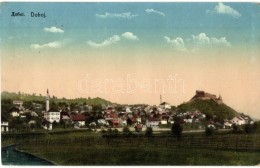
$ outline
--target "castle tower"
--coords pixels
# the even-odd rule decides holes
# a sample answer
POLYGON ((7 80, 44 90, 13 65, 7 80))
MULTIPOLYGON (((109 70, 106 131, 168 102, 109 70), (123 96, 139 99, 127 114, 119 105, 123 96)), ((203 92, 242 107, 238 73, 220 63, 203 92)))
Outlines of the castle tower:
POLYGON ((50 98, 48 89, 47 89, 46 102, 46 112, 49 111, 49 100, 50 98))
POLYGON ((218 104, 222 104, 223 103, 222 96, 220 94, 217 100, 218 104))
POLYGON ((218 99, 222 101, 222 96, 220 94, 218 99))
POLYGON ((223 100, 221 95, 220 94, 218 98, 222 103, 223 100))

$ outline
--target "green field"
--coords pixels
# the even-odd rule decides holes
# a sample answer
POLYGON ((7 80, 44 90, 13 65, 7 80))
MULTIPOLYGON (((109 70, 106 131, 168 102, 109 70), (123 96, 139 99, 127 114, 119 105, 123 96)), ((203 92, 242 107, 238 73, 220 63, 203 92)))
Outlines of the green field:
MULTIPOLYGON (((181 138, 178 142, 176 138, 172 138, 172 146, 164 143, 166 139, 159 136, 152 138, 143 137, 117 138, 108 139, 102 138, 100 133, 96 133, 84 131, 82 132, 74 132, 47 134, 19 136, 9 136, 6 138, 2 139, 2 144, 15 143, 20 143, 19 149, 49 160, 52 161, 58 165, 258 165, 260 162, 260 155, 259 151, 237 151, 232 149, 228 150, 213 148, 205 148, 201 147, 197 148, 174 145, 175 143, 181 144, 182 140, 181 138)), ((250 135, 250 136, 242 134, 238 137, 250 140, 259 141, 259 135, 250 135)), ((191 138, 195 139, 206 138, 199 134, 190 136, 186 135, 183 139, 191 138)), ((223 136, 228 140, 228 138, 232 140, 237 135, 216 135, 215 138, 219 138, 223 136)), ((207 139, 214 141, 214 137, 212 138, 207 139)))

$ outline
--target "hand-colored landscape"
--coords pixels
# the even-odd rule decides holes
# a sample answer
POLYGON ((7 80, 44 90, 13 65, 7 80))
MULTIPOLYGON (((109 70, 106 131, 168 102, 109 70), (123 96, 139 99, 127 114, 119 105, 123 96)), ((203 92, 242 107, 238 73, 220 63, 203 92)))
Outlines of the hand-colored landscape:
POLYGON ((1 144, 3 165, 260 165, 260 120, 259 105, 260 93, 260 47, 260 6, 256 3, 203 2, 197 3, 149 2, 104 3, 100 2, 0 2, 1 101, 1 144))

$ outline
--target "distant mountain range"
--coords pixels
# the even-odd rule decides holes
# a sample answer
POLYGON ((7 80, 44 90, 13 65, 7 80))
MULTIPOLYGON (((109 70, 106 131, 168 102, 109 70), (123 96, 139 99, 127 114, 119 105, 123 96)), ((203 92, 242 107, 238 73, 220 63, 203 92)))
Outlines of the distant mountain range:
MULTIPOLYGON (((54 96, 52 96, 51 99, 51 101, 53 101, 56 103, 62 102, 71 103, 76 103, 81 104, 86 103, 89 105, 101 105, 99 104, 109 105, 113 104, 113 103, 104 99, 98 97, 94 98, 80 98, 70 99, 62 98, 58 98, 54 96)), ((45 102, 45 96, 41 95, 32 94, 18 93, 12 93, 4 91, 4 92, 1 93, 1 97, 2 101, 4 99, 19 100, 26 101, 41 102, 45 102)))

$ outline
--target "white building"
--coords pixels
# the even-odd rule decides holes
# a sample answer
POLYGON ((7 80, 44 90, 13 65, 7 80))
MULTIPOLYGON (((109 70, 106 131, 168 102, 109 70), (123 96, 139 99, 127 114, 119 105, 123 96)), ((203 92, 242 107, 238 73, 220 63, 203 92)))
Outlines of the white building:
POLYGON ((165 102, 162 103, 158 106, 162 109, 171 109, 171 105, 169 103, 165 102))
POLYGON ((53 123, 55 120, 58 124, 60 121, 60 112, 57 110, 53 108, 50 109, 50 110, 44 113, 44 117, 48 122, 53 123))
POLYGON ((132 113, 131 109, 128 105, 126 108, 126 113, 132 113))
POLYGON ((36 112, 32 111, 31 113, 30 111, 31 116, 38 117, 38 114, 36 112))
POLYGON ((146 122, 146 126, 149 127, 159 127, 160 121, 158 118, 149 118, 146 122))
POLYGON ((225 121, 224 124, 224 128, 231 128, 232 126, 232 122, 230 121, 225 121))
POLYGON ((73 115, 72 114, 71 119, 74 124, 74 126, 79 127, 85 126, 85 122, 86 118, 84 115, 80 114, 75 114, 77 115, 73 115))
POLYGON ((1 125, 1 132, 8 132, 8 128, 9 124, 8 122, 3 122, 2 120, 1 125))
POLYGON ((20 115, 17 111, 13 111, 12 113, 11 111, 11 116, 14 117, 19 117, 20 115))
POLYGON ((246 122, 242 117, 238 116, 234 117, 231 121, 233 123, 237 125, 242 125, 246 124, 246 122))
POLYGON ((23 109, 23 101, 17 100, 13 100, 13 105, 18 108, 21 109, 23 109))
POLYGON ((184 122, 187 123, 192 123, 193 119, 184 119, 184 122))

